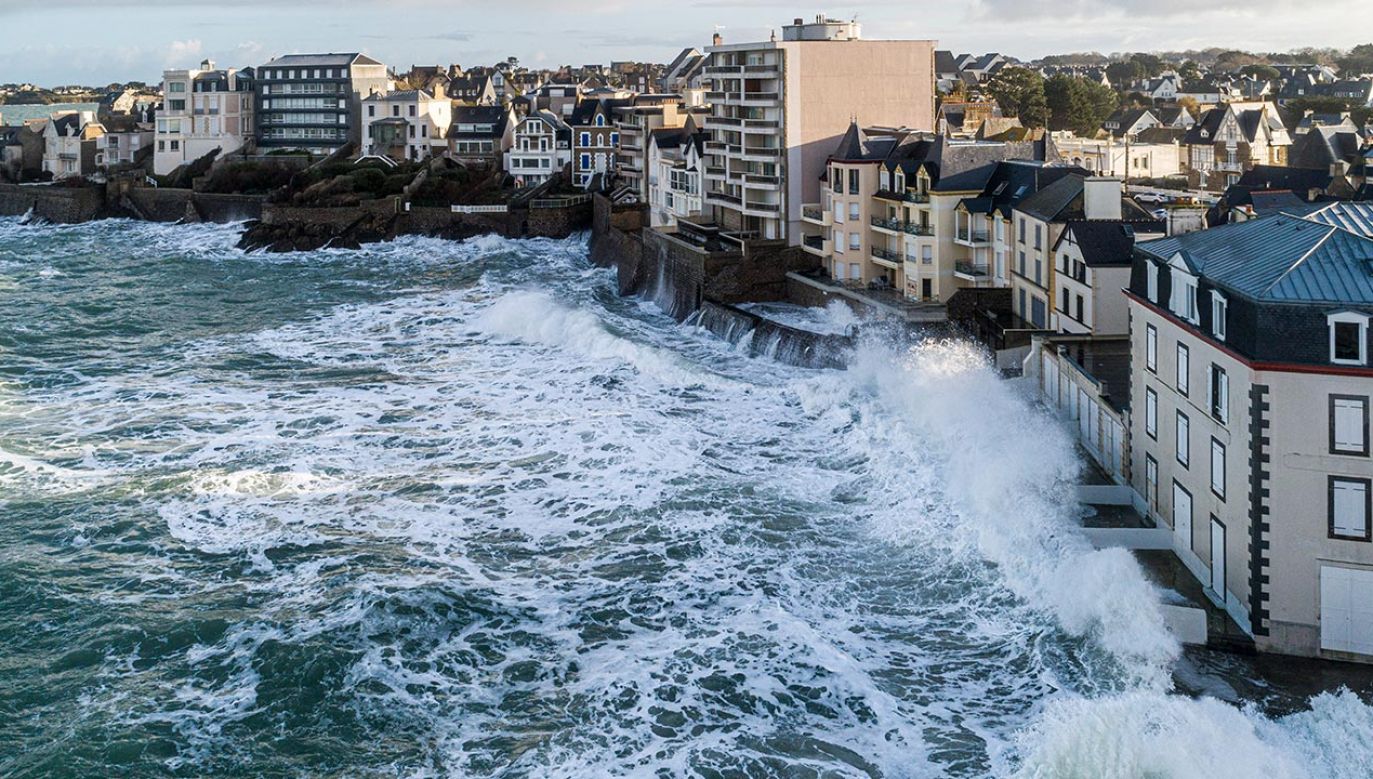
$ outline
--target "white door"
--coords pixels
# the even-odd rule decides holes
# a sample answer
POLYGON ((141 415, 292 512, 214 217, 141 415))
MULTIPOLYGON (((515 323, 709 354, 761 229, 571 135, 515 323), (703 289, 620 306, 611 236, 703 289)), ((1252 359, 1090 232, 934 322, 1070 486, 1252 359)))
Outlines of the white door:
POLYGON ((1321 649, 1373 655, 1373 570, 1343 568, 1331 566, 1322 566, 1320 583, 1321 649))
POLYGON ((1173 524, 1175 540, 1175 546, 1191 551, 1192 547, 1192 496, 1180 485, 1174 482, 1173 493, 1173 524))
POLYGON ((1210 586, 1223 603, 1226 599, 1225 590, 1226 567, 1225 542, 1226 528, 1217 518, 1211 517, 1211 550, 1210 555, 1211 581, 1210 586))

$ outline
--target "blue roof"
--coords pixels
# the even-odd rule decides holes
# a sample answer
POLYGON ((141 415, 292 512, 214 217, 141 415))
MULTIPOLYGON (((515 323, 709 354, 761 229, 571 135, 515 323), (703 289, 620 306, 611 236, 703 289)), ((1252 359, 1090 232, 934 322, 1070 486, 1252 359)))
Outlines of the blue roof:
POLYGON ((1373 240, 1333 226, 1285 214, 1281 214, 1138 244, 1138 249, 1166 263, 1178 254, 1204 278, 1241 295, 1265 302, 1373 305, 1373 240))

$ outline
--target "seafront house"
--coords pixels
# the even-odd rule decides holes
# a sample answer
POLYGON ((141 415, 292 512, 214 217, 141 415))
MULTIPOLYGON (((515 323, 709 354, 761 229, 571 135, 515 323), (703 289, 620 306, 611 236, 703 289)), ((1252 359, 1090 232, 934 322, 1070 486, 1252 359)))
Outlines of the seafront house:
POLYGON ((97 144, 96 166, 106 170, 143 164, 153 156, 155 131, 152 109, 137 109, 131 114, 109 114, 99 122, 104 132, 97 144))
POLYGON ((87 111, 71 111, 53 114, 48 120, 43 133, 44 142, 43 171, 50 174, 54 180, 58 180, 89 175, 96 171, 99 140, 104 135, 104 129, 95 119, 95 113, 87 111))
POLYGON ((1057 289, 1054 250, 1068 223, 1076 221, 1102 222, 1143 227, 1151 231, 1161 231, 1161 225, 1124 194, 1121 179, 1085 175, 1075 171, 1028 195, 1013 208, 1013 262, 1011 278, 1013 312, 1029 329, 1057 331, 1066 306, 1069 318, 1077 312, 1078 299, 1063 297, 1073 292, 1057 289))
POLYGON ((1266 102, 1233 102, 1205 111, 1197 123, 1188 130, 1183 141, 1188 150, 1189 186, 1212 190, 1222 190, 1238 182, 1242 174, 1257 165, 1284 166, 1287 162, 1287 151, 1293 141, 1277 112, 1275 104, 1266 102))
POLYGON ((1068 220, 1052 248, 1056 313, 1055 318, 1059 332, 1097 337, 1124 336, 1128 333, 1129 310, 1123 290, 1129 286, 1135 241, 1163 238, 1166 232, 1166 223, 1162 221, 1088 220, 1068 220))
POLYGON ((647 155, 648 168, 650 220, 653 227, 669 227, 675 225, 679 218, 698 216, 702 209, 702 196, 705 132, 697 128, 694 119, 689 118, 684 126, 676 128, 661 128, 651 133, 647 155))
POLYGON ((497 167, 502 166, 505 154, 513 145, 517 122, 510 108, 498 105, 486 105, 470 106, 454 105, 452 120, 448 134, 448 157, 464 164, 488 165, 497 167))
POLYGON ((1260 650, 1373 662, 1373 576, 1373 461, 1370 457, 1370 403, 1373 399, 1370 323, 1373 318, 1373 239, 1315 220, 1280 214, 1137 245, 1128 294, 1131 347, 1131 482, 1155 523, 1170 530, 1175 553, 1206 587, 1206 594, 1251 634, 1260 650))
POLYGON ((615 108, 616 129, 619 134, 615 169, 621 183, 635 192, 643 203, 649 199, 647 150, 650 134, 657 129, 682 127, 692 112, 704 110, 687 108, 681 95, 650 94, 636 96, 630 104, 615 108))
POLYGON ((218 69, 213 61, 204 60, 197 69, 173 69, 164 71, 162 85, 164 100, 156 118, 154 174, 164 175, 215 150, 222 156, 239 151, 252 139, 255 129, 254 73, 252 69, 218 69))
POLYGON ((371 94, 362 100, 363 154, 384 156, 397 161, 417 161, 444 154, 448 147, 447 137, 452 121, 452 102, 446 98, 436 97, 422 89, 371 94))
POLYGON ((591 188, 598 180, 603 188, 608 183, 607 179, 615 174, 618 149, 620 144, 620 132, 616 124, 616 109, 630 105, 632 101, 628 98, 584 99, 574 109, 568 119, 573 135, 573 184, 583 188, 591 188))
POLYGON ((506 151, 504 168, 520 187, 536 186, 545 182, 555 174, 562 173, 572 160, 572 131, 569 125, 554 113, 545 110, 533 113, 519 122, 515 130, 512 148, 506 151))
POLYGON ((752 238, 801 244, 802 204, 819 203, 827 160, 856 117, 872 125, 934 131, 934 45, 933 41, 863 39, 859 23, 818 17, 811 24, 799 18, 782 28, 781 39, 762 42, 726 44, 718 40, 707 51, 710 59, 705 71, 711 110, 704 127, 712 134, 707 149, 705 206, 712 221, 724 230, 752 238))
POLYGON ((367 56, 356 53, 331 54, 290 54, 273 59, 256 70, 256 142, 260 151, 267 153, 276 150, 301 150, 317 155, 327 155, 348 144, 360 145, 362 140, 361 100, 372 94, 390 92, 393 86, 385 65, 367 56))

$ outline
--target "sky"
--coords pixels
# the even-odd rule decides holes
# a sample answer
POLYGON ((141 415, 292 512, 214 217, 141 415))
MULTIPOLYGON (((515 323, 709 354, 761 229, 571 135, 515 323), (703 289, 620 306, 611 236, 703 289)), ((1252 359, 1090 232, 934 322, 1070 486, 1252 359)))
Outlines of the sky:
POLYGON ((291 52, 362 51, 402 71, 414 64, 487 64, 514 55, 531 68, 628 60, 668 61, 684 46, 706 46, 717 26, 727 41, 761 40, 796 16, 812 17, 818 13, 861 21, 865 38, 929 38, 956 52, 998 51, 1023 58, 1075 51, 1157 51, 1218 46, 1278 52, 1304 46, 1348 47, 1373 38, 1362 24, 1332 25, 1330 19, 1365 19, 1361 0, 1326 0, 1314 14, 1294 0, 1032 0, 842 0, 828 7, 800 5, 787 0, 234 0, 0 0, 0 82, 34 82, 44 86, 159 80, 164 68, 194 66, 207 57, 222 67, 258 65, 276 55, 291 52))

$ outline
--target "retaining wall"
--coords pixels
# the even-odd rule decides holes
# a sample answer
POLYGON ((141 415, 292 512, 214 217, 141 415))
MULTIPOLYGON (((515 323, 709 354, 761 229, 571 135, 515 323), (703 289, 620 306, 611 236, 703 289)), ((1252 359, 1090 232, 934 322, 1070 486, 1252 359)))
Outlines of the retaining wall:
POLYGON ((99 187, 25 186, 10 184, 0 184, 0 216, 23 216, 32 209, 35 216, 57 223, 79 223, 93 220, 105 216, 106 208, 104 189, 99 187))

